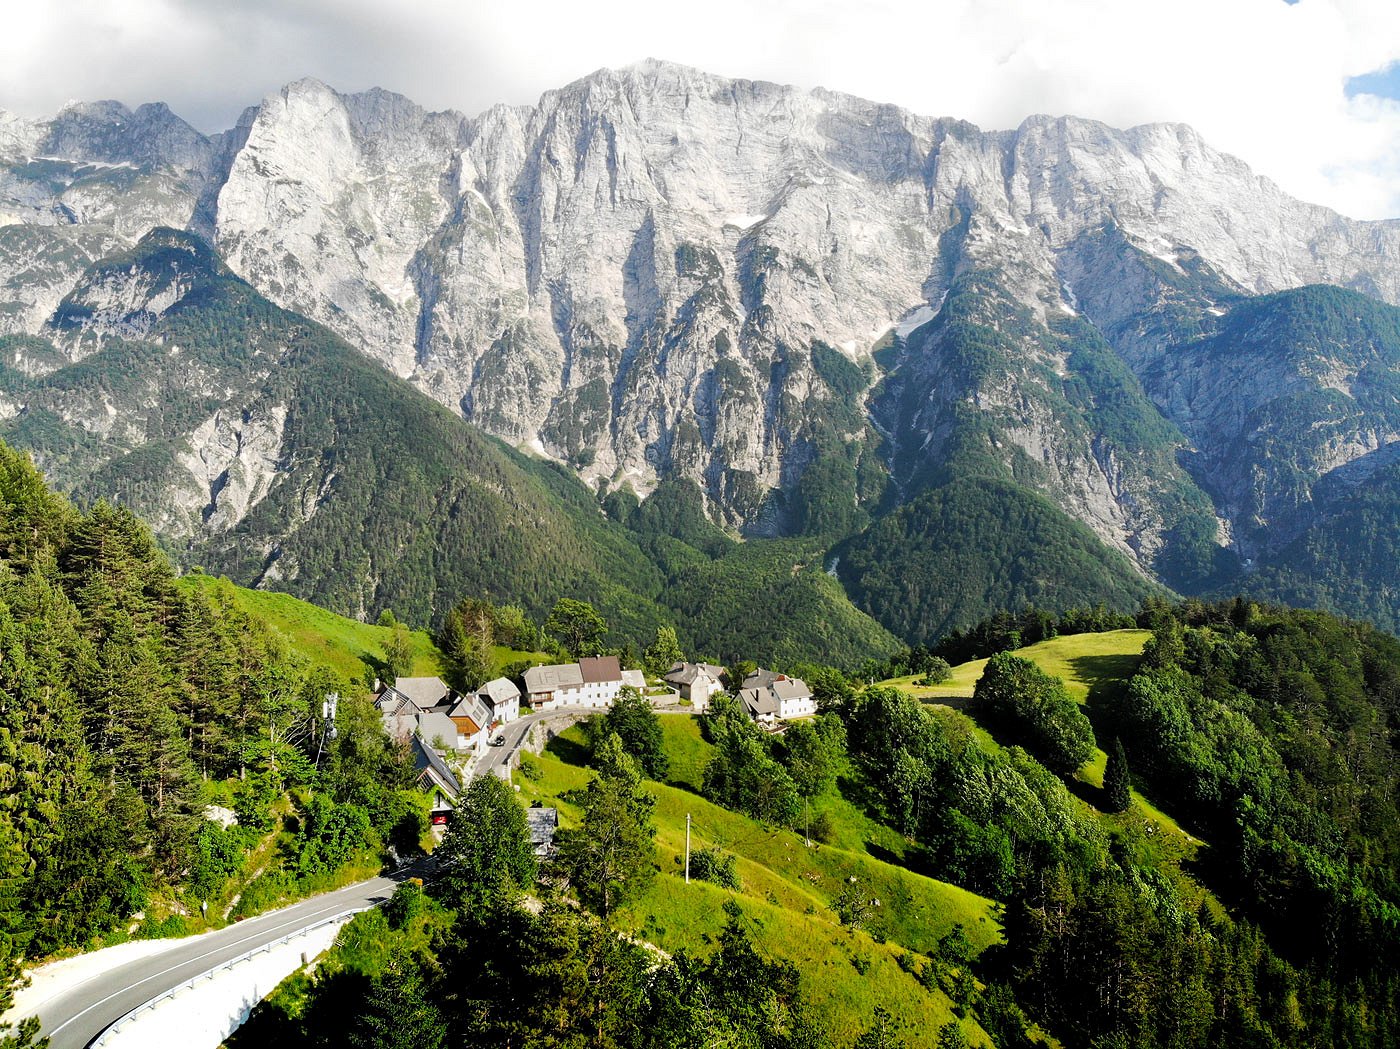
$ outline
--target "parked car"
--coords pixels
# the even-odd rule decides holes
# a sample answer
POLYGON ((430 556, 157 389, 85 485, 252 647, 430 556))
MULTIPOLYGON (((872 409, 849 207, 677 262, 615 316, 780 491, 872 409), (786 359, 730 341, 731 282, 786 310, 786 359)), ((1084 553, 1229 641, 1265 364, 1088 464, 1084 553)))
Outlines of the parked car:
POLYGON ((498 734, 488 740, 488 745, 494 747, 502 746, 506 742, 504 734, 498 734))

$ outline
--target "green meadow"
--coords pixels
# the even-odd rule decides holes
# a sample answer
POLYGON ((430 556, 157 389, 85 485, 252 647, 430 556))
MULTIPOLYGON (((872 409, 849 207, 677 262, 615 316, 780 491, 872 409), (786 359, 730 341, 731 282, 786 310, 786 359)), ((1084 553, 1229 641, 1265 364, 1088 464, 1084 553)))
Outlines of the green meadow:
MULTIPOLYGON (((1001 937, 993 901, 898 866, 904 839, 874 822, 834 791, 814 802, 814 808, 828 813, 833 829, 830 843, 807 845, 801 834, 762 824, 708 802, 694 792, 710 752, 694 716, 665 714, 661 719, 671 764, 668 783, 647 783, 656 798, 655 819, 660 872, 645 895, 625 912, 621 920, 631 933, 671 953, 681 949, 703 953, 724 924, 723 902, 736 897, 746 915, 755 944, 771 956, 792 961, 802 971, 804 992, 838 1044, 849 1044, 869 1025, 878 1004, 890 1011, 908 1044, 931 1044, 941 1026, 956 1018, 951 1001, 939 989, 927 990, 914 975, 942 936, 959 924, 979 951, 1001 937), (683 870, 687 815, 691 820, 691 849, 716 847, 735 856, 740 887, 737 893, 694 879, 687 885, 683 870), (843 928, 830 905, 851 880, 874 902, 862 929, 843 928)), ((579 813, 562 795, 588 781, 587 756, 579 730, 573 729, 551 742, 543 755, 523 757, 525 767, 516 777, 523 799, 558 806, 562 825, 568 827, 579 813)), ((987 1036, 970 1018, 960 1021, 973 1044, 988 1044, 987 1036)))

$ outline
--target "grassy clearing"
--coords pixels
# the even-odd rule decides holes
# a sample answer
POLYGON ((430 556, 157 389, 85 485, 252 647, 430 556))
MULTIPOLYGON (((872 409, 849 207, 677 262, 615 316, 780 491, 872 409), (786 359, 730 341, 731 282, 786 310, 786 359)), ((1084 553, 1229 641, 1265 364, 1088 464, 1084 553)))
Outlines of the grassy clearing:
MULTIPOLYGON (((1143 630, 1119 630, 1099 633, 1064 635, 1018 650, 1013 654, 1034 662, 1047 673, 1062 679, 1071 695, 1079 702, 1085 702, 1094 690, 1127 680, 1136 668, 1142 649, 1152 632, 1143 630)), ((985 658, 955 666, 950 680, 935 686, 915 685, 918 675, 893 679, 881 683, 897 687, 922 700, 937 700, 945 698, 969 698, 987 663, 985 658)))
MULTIPOLYGON (((896 852, 888 838, 903 841, 842 798, 826 797, 815 804, 831 814, 836 833, 832 844, 808 848, 796 832, 768 827, 712 804, 685 787, 698 781, 710 752, 693 717, 669 714, 661 719, 671 762, 670 785, 648 784, 657 797, 655 816, 661 874, 625 917, 637 935, 666 949, 702 951, 723 925, 722 903, 733 894, 716 886, 683 879, 686 815, 692 817, 692 848, 718 847, 734 855, 741 886, 738 898, 752 923, 751 931, 760 949, 798 964, 820 1021, 830 1026, 839 1044, 848 1044, 868 1025, 877 1004, 889 1009, 913 1044, 923 1044, 953 1016, 951 1002, 940 992, 927 990, 896 961, 906 950, 927 955, 940 937, 960 923, 978 949, 997 941, 1000 935, 991 901, 883 861, 870 852, 896 852), (845 930, 837 921, 830 903, 853 876, 879 902, 865 930, 845 930)), ((519 777, 523 798, 558 805, 565 827, 578 817, 577 809, 559 797, 588 780, 577 728, 553 743, 549 752, 531 761, 538 779, 519 777)), ((977 1025, 967 1022, 966 1030, 976 1045, 986 1041, 977 1025)))

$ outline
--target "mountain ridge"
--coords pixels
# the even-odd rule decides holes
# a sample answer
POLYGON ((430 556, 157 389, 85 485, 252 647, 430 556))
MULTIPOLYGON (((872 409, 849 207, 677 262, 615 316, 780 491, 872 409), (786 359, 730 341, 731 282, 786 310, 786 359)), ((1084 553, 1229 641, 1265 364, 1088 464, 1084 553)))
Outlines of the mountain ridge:
POLYGON ((1330 476, 1391 443, 1390 401, 1352 410, 1335 378, 1338 347, 1363 336, 1330 323, 1322 343, 1286 301, 1273 330, 1309 358, 1290 373, 1301 404, 1341 412, 1330 450, 1310 453, 1298 410, 1286 423, 1284 454, 1253 456, 1262 430, 1199 423, 1205 401, 1180 391, 1215 391, 1215 420, 1251 418, 1244 405, 1276 402, 1269 369, 1233 372, 1229 354, 1200 351, 1199 340, 1244 331, 1229 318, 1255 300, 1321 283, 1400 302, 1400 221, 1359 222, 1293 199, 1184 125, 1152 124, 1121 131, 1081 118, 1030 116, 1014 130, 992 131, 819 89, 807 91, 650 61, 619 71, 604 69, 542 95, 537 105, 431 113, 391 91, 341 95, 316 79, 296 80, 246 112, 233 130, 202 139, 164 107, 77 106, 49 122, 0 121, 0 153, 55 142, 59 159, 0 158, 0 333, 41 335, 86 268, 159 224, 192 230, 211 244, 228 268, 278 305, 321 323, 458 415, 509 444, 561 463, 602 497, 629 489, 642 498, 667 481, 693 482, 711 519, 742 536, 853 535, 959 469, 1005 476, 1084 525, 1142 574, 1191 593, 1241 580, 1331 513, 1350 488, 1330 476), (1259 514, 1250 489, 1289 492, 1300 510, 1287 520, 1259 514))

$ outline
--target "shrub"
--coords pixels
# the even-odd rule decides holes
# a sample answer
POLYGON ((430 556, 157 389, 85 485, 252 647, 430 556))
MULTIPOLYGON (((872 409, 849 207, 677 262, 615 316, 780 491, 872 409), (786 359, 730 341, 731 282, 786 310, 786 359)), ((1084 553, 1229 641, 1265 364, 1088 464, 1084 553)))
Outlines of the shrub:
POLYGON ((691 854, 690 871, 691 876, 699 880, 707 881, 736 892, 740 888, 736 868, 736 858, 731 854, 724 853, 717 849, 709 848, 695 851, 691 854))

